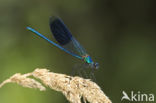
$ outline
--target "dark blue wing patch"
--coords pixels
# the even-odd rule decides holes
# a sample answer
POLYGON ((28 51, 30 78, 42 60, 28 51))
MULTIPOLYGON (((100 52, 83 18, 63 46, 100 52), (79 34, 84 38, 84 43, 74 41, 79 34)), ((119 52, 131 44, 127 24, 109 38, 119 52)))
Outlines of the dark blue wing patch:
POLYGON ((50 27, 51 31, 53 34, 57 42, 61 45, 65 45, 71 41, 72 37, 72 36, 70 32, 66 26, 60 18, 56 17, 51 17, 50 20, 50 27))

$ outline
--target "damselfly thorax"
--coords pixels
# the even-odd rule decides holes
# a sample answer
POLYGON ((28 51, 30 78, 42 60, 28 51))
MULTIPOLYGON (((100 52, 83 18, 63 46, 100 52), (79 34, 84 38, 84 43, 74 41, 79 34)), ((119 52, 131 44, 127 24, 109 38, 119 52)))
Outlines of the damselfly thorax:
POLYGON ((95 69, 93 68, 98 69, 99 68, 99 64, 94 62, 93 61, 89 55, 88 54, 81 57, 84 58, 82 60, 86 63, 92 68, 95 69))

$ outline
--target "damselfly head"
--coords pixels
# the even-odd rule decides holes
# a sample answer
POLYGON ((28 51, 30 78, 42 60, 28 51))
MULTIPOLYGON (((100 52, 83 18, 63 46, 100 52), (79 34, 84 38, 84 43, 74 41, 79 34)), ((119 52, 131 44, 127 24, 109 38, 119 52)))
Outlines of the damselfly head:
POLYGON ((99 63, 95 62, 93 62, 90 64, 91 68, 93 68, 98 69, 99 67, 99 63))

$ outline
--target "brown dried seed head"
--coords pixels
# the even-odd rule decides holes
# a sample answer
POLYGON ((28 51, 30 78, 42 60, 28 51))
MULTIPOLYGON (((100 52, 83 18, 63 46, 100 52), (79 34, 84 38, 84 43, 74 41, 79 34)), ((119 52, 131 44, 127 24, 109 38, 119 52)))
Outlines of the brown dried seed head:
POLYGON ((70 103, 81 103, 81 99, 82 97, 85 103, 87 101, 91 103, 111 103, 111 101, 109 99, 100 88, 97 84, 93 82, 88 79, 84 79, 80 77, 74 77, 63 74, 53 73, 54 72, 49 72, 49 70, 45 69, 35 69, 34 72, 21 75, 22 74, 18 73, 14 75, 8 79, 3 82, 0 86, 1 88, 4 84, 9 83, 16 83, 24 87, 33 88, 37 88, 41 90, 41 91, 45 90, 45 87, 40 83, 34 79, 28 78, 28 76, 33 76, 36 78, 40 79, 43 83, 45 85, 49 87, 54 90, 62 92, 70 103))
POLYGON ((44 84, 57 91, 61 91, 71 103, 81 103, 81 97, 83 97, 85 101, 86 100, 91 103, 111 103, 111 101, 109 99, 103 92, 97 84, 93 82, 88 79, 84 79, 79 77, 73 77, 62 74, 53 73, 46 69, 37 69, 31 74, 35 77, 41 79, 44 84))

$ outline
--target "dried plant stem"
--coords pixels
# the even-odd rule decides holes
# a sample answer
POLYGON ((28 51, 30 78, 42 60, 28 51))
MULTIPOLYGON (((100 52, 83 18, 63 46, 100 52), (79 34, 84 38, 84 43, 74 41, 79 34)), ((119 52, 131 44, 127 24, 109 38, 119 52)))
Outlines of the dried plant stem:
POLYGON ((62 92, 70 103, 81 103, 81 98, 83 98, 84 102, 89 101, 87 102, 94 103, 111 103, 111 101, 109 99, 100 88, 97 84, 93 82, 88 79, 84 79, 80 77, 74 77, 63 74, 53 73, 54 72, 49 72, 49 70, 45 69, 36 69, 31 73, 29 73, 21 75, 22 74, 18 73, 12 76, 11 77, 0 84, 0 89, 4 84, 9 83, 16 83, 23 86, 24 87, 32 88, 36 88, 40 90, 40 91, 44 91, 46 88, 40 83, 34 79, 29 78, 29 76, 33 76, 41 80, 43 84, 49 87, 54 90, 62 92))

